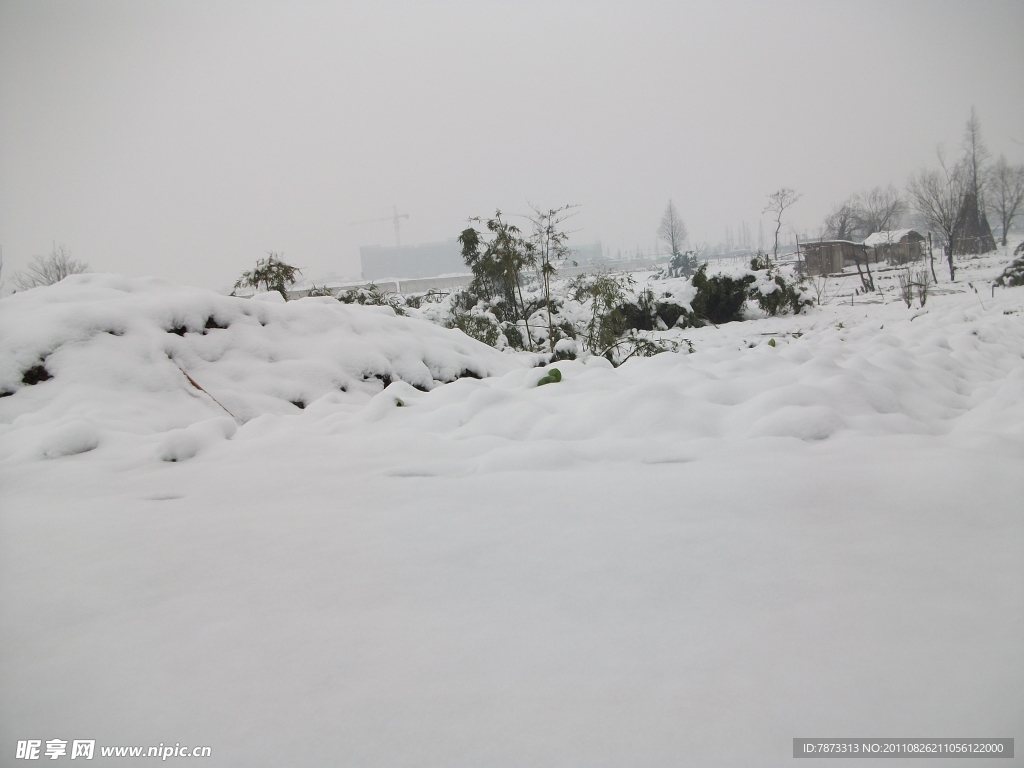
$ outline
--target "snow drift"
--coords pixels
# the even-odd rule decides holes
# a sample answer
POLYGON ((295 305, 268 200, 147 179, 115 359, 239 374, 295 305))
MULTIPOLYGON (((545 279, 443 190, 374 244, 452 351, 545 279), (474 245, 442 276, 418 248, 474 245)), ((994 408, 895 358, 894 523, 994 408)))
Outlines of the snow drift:
POLYGON ((602 361, 558 363, 565 379, 553 387, 534 388, 545 371, 530 369, 535 357, 502 354, 457 332, 424 321, 396 316, 390 308, 342 304, 327 297, 286 303, 235 298, 155 280, 79 274, 57 285, 20 294, 0 302, 0 437, 0 457, 16 455, 55 458, 93 451, 109 435, 159 436, 155 455, 170 462, 193 458, 203 446, 233 436, 235 427, 259 416, 304 416, 302 429, 381 430, 381 418, 399 430, 486 436, 517 441, 610 439, 648 455, 654 442, 771 437, 822 440, 836 434, 945 434, 960 427, 994 434, 1017 431, 1024 420, 1024 332, 1015 291, 986 308, 965 298, 911 314, 900 305, 881 306, 869 317, 846 312, 838 323, 832 313, 772 319, 774 335, 751 334, 751 323, 694 331, 698 352, 632 360, 614 372, 602 361), (472 379, 456 388, 438 386, 459 379, 472 379), (417 406, 393 414, 395 403, 417 406))
MULTIPOLYGON (((98 446, 101 431, 145 434, 186 428, 200 421, 230 416, 242 424, 262 414, 291 414, 329 394, 344 402, 362 402, 393 381, 403 381, 423 391, 465 376, 481 378, 507 372, 524 364, 450 329, 399 316, 386 307, 352 307, 328 298, 309 298, 289 303, 228 297, 204 290, 173 285, 157 279, 132 279, 111 275, 85 274, 70 277, 56 285, 19 293, 0 302, 0 417, 6 437, 17 431, 19 445, 37 444, 36 454, 51 457, 80 453, 98 446)), ((168 456, 190 453, 186 450, 159 449, 168 456)), ((4 454, 15 449, 11 440, 2 440, 4 454)), ((196 434, 176 442, 195 446, 196 434)))

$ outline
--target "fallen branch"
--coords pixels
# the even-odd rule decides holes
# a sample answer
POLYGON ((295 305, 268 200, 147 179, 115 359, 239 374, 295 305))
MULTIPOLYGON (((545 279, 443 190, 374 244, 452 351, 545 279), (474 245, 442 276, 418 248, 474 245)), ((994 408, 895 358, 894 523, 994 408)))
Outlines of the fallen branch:
POLYGON ((195 381, 168 353, 169 360, 178 368, 193 387, 207 395, 210 399, 230 416, 237 423, 241 424, 242 422, 211 394, 195 381))

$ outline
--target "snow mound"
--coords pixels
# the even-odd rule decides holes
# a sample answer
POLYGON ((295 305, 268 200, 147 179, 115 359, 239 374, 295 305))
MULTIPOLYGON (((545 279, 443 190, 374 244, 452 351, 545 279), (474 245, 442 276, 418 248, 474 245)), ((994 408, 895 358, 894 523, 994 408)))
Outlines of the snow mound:
POLYGON ((235 422, 225 417, 197 423, 182 429, 171 430, 163 435, 157 449, 157 457, 164 461, 174 462, 187 460, 195 456, 200 450, 221 440, 233 437, 237 429, 235 422))
POLYGON ((98 447, 100 440, 99 433, 95 426, 86 421, 80 420, 75 421, 58 426, 45 434, 39 446, 41 455, 47 458, 55 458, 83 453, 93 450, 98 447))
MULTIPOLYGON (((983 307, 973 296, 951 297, 922 313, 908 312, 902 304, 879 307, 877 316, 844 314, 842 322, 825 312, 701 330, 695 354, 664 353, 651 358, 633 358, 615 370, 604 358, 557 362, 544 369, 522 369, 481 381, 465 380, 409 399, 391 386, 361 413, 334 412, 300 426, 307 440, 317 431, 342 438, 349 445, 375 446, 396 465, 398 475, 564 468, 596 461, 638 461, 657 464, 706 450, 715 442, 761 441, 769 451, 798 443, 815 444, 834 439, 942 438, 968 449, 976 439, 1020 441, 1024 432, 1024 325, 1019 318, 1024 291, 1012 290, 983 307), (447 454, 457 468, 423 470, 423 456, 438 457, 447 454), (536 386, 556 366, 561 380, 551 386, 536 386), (750 335, 770 324, 772 333, 750 335)), ((336 449, 344 455, 349 449, 339 441, 336 449)))
POLYGON ((17 445, 37 445, 45 457, 85 452, 99 445, 98 424, 105 430, 140 435, 182 430, 167 436, 156 452, 171 462, 194 454, 221 430, 189 426, 229 417, 241 424, 263 414, 299 414, 306 406, 328 394, 357 405, 367 401, 394 380, 424 391, 465 376, 482 378, 506 373, 525 364, 464 335, 420 320, 396 316, 390 308, 345 305, 329 298, 309 298, 283 304, 267 294, 253 300, 223 296, 208 290, 179 286, 154 278, 133 279, 113 275, 75 274, 56 285, 19 293, 0 301, 0 456, 16 452, 17 445))
POLYGON ((632 359, 616 370, 603 358, 557 362, 562 378, 548 387, 550 369, 530 368, 536 357, 505 355, 462 334, 415 318, 397 317, 390 307, 346 305, 325 297, 286 302, 235 298, 155 280, 81 274, 54 286, 15 295, 0 303, 0 400, 0 459, 60 457, 111 447, 155 460, 181 462, 211 451, 226 439, 318 439, 326 435, 330 451, 380 452, 401 465, 411 453, 454 453, 448 458, 485 472, 488 468, 559 466, 562 461, 616 460, 628 456, 658 463, 683 444, 710 441, 782 440, 816 443, 839 436, 994 435, 1019 440, 1024 422, 1024 329, 1020 289, 1009 289, 984 305, 975 295, 944 296, 921 311, 910 312, 900 303, 862 314, 825 312, 691 330, 697 352, 632 359))

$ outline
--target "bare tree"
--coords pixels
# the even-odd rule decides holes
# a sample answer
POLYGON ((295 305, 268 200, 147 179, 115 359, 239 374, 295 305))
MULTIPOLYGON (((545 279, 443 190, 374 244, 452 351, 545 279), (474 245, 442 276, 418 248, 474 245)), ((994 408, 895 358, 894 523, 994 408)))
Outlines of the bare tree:
POLYGON ((86 263, 77 261, 71 258, 70 253, 63 245, 58 247, 55 243, 51 252, 47 257, 36 255, 25 269, 15 273, 12 277, 12 282, 16 291, 22 291, 37 287, 55 284, 70 275, 88 272, 89 268, 86 263))
POLYGON ((890 231, 898 228, 907 211, 907 205, 894 186, 891 184, 887 187, 877 186, 867 192, 859 194, 855 197, 854 207, 857 220, 857 228, 861 235, 865 237, 876 232, 890 231))
POLYGON ((671 250, 673 258, 678 257, 685 249, 688 233, 685 225, 674 205, 670 199, 657 231, 658 238, 667 244, 671 250))
POLYGON ((964 155, 961 163, 964 167, 965 181, 967 188, 959 218, 957 230, 954 234, 953 249, 955 254, 969 254, 983 253, 995 250, 996 245, 985 212, 985 200, 987 173, 989 154, 981 138, 980 123, 972 105, 970 118, 966 124, 962 144, 964 155))
POLYGON ((1009 165, 1002 154, 991 168, 989 175, 987 201, 992 212, 998 219, 1002 228, 1001 243, 1005 248, 1009 231, 1015 218, 1021 213, 1024 202, 1024 165, 1009 165))
POLYGON ((966 166, 970 190, 978 200, 979 206, 983 204, 986 191, 985 187, 986 177, 985 169, 990 156, 987 148, 981 138, 980 124, 974 107, 972 105, 970 117, 965 126, 962 144, 965 153, 964 160, 966 166))
POLYGON ((951 280, 955 280, 955 269, 953 254, 955 233, 958 227, 965 198, 969 193, 971 182, 969 168, 963 163, 949 167, 940 149, 938 155, 940 170, 922 170, 910 177, 907 187, 908 196, 923 221, 942 236, 951 280))
POLYGON ((851 200, 849 200, 841 204, 833 205, 832 211, 827 215, 823 223, 822 234, 823 238, 842 240, 852 240, 858 225, 857 212, 851 200))
POLYGON ((768 202, 762 213, 771 213, 776 223, 776 227, 774 237, 773 258, 777 260, 779 235, 782 225, 782 219, 785 210, 793 205, 799 200, 801 195, 792 189, 786 188, 780 188, 780 189, 768 195, 768 202))

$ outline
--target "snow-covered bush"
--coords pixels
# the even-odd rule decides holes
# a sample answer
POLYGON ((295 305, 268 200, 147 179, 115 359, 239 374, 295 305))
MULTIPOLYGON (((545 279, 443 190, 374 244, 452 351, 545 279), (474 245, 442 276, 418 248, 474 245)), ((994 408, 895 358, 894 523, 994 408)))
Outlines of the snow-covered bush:
POLYGON ((798 315, 804 307, 813 305, 813 301, 796 280, 791 278, 787 280, 776 265, 764 254, 759 253, 751 262, 750 266, 755 275, 755 280, 750 290, 750 298, 756 301, 761 309, 770 316, 785 314, 791 311, 798 315))
POLYGON ((688 277, 693 275, 698 267, 698 251, 690 250, 684 252, 678 253, 672 258, 666 271, 667 276, 672 277, 688 277))
POLYGON ((318 286, 313 284, 306 295, 308 297, 334 297, 334 291, 325 285, 323 286, 318 286))
POLYGON ((384 294, 375 284, 371 283, 366 287, 354 288, 338 295, 337 299, 343 303, 373 306, 390 306, 398 315, 405 315, 404 300, 394 295, 384 294))
POLYGON ((617 366, 633 356, 645 357, 679 349, 677 344, 644 336, 643 332, 667 329, 667 325, 657 314, 658 304, 651 289, 644 289, 637 293, 632 290, 636 282, 631 276, 597 275, 581 275, 570 283, 570 299, 586 308, 583 321, 577 324, 577 339, 588 353, 604 357, 617 366))
POLYGON ((703 325, 703 320, 717 325, 742 320, 744 307, 748 296, 748 289, 757 280, 754 274, 748 274, 735 278, 725 275, 707 276, 707 263, 697 270, 692 280, 692 284, 697 290, 696 295, 691 302, 694 318, 694 325, 703 325))
MULTIPOLYGON (((1024 255, 1013 261, 994 282, 997 285, 1006 287, 1019 286, 1024 285, 1024 255)), ((1022 250, 1019 246, 1017 251, 1022 250)))
POLYGON ((243 272, 235 284, 233 294, 240 289, 250 288, 258 292, 262 290, 267 292, 276 291, 287 301, 287 289, 293 285, 303 270, 280 260, 280 255, 271 251, 266 259, 258 259, 254 270, 243 272))
POLYGON ((582 342, 588 351, 594 354, 602 354, 616 343, 620 335, 629 328, 622 306, 626 303, 626 292, 635 284, 631 276, 618 276, 607 274, 582 275, 571 281, 569 286, 570 296, 573 301, 588 306, 589 316, 578 330, 582 342))
POLYGON ((492 313, 479 310, 475 312, 461 313, 452 313, 450 327, 457 328, 470 337, 496 348, 501 348, 507 344, 507 338, 503 333, 498 321, 492 313))
MULTIPOLYGON (((517 227, 503 220, 500 210, 494 217, 486 221, 484 233, 470 227, 463 231, 458 239, 462 247, 462 256, 473 275, 470 285, 462 291, 453 306, 453 312, 460 310, 466 311, 482 303, 495 315, 509 344, 515 348, 533 350, 532 335, 526 321, 542 302, 528 303, 524 295, 521 272, 536 263, 535 252, 517 227)), ((483 222, 478 216, 470 221, 483 222)))

